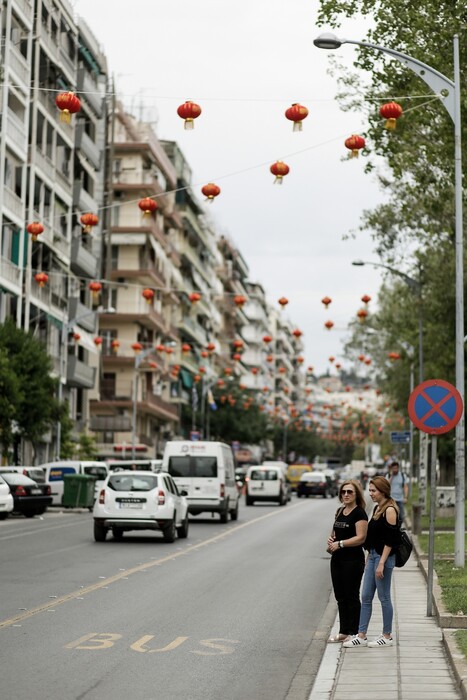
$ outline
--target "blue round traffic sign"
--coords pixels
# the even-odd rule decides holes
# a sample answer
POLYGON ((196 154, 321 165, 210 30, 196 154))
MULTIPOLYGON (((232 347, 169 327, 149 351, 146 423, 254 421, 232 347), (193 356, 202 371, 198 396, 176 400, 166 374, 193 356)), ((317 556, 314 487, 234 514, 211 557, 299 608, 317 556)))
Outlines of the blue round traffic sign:
POLYGON ((428 380, 418 385, 411 393, 408 403, 408 411, 410 419, 415 426, 422 431, 434 435, 443 434, 453 429, 461 418, 463 410, 463 401, 461 395, 453 385, 443 380, 428 380))

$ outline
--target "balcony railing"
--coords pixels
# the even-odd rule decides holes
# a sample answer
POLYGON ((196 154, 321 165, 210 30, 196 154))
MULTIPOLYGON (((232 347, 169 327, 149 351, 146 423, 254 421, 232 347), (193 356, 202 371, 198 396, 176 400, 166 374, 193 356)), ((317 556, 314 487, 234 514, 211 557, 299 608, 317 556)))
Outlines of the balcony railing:
POLYGON ((79 124, 76 129, 76 148, 80 150, 96 170, 100 168, 101 153, 98 147, 84 130, 84 124, 79 124))
POLYGON ((15 284, 19 284, 21 272, 19 267, 5 257, 0 256, 0 279, 8 280, 10 282, 15 284))
POLYGON ((10 67, 15 73, 19 80, 23 83, 25 87, 29 86, 30 78, 30 68, 26 60, 15 48, 10 49, 9 57, 10 67))
POLYGON ((9 209, 12 214, 17 217, 24 220, 24 204, 21 198, 20 198, 10 189, 6 185, 3 188, 3 198, 4 206, 9 209))
POLYGON ((96 372, 96 368, 89 367, 83 362, 73 356, 69 356, 67 364, 67 384, 74 387, 90 389, 94 387, 96 372))
POLYGON ((83 274, 90 277, 96 277, 97 273, 97 260, 92 253, 87 250, 81 243, 80 238, 73 238, 71 245, 71 268, 78 274, 83 274))

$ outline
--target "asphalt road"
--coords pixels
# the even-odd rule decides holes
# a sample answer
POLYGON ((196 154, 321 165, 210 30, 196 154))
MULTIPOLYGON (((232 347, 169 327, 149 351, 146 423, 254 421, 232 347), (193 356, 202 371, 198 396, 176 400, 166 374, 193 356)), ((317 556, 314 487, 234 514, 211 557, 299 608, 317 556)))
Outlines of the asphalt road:
POLYGON ((120 543, 108 536, 106 543, 95 543, 92 534, 92 516, 88 513, 46 513, 42 519, 10 518, 0 523, 0 599, 1 697, 23 700, 283 700, 290 697, 294 679, 307 662, 305 698, 313 683, 313 669, 318 666, 323 647, 310 645, 323 625, 323 616, 330 597, 329 557, 325 552, 325 542, 338 501, 317 499, 299 500, 295 498, 285 508, 272 505, 241 506, 239 521, 222 525, 217 518, 191 517, 188 539, 166 544, 159 533, 128 533, 120 543))

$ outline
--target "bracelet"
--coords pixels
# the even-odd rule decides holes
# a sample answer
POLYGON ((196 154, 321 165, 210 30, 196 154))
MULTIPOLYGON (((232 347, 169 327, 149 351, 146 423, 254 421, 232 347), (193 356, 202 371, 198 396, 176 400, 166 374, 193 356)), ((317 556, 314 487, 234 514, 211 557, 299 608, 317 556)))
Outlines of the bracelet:
POLYGON ((339 541, 339 546, 340 548, 344 548, 344 541, 342 540, 339 541))

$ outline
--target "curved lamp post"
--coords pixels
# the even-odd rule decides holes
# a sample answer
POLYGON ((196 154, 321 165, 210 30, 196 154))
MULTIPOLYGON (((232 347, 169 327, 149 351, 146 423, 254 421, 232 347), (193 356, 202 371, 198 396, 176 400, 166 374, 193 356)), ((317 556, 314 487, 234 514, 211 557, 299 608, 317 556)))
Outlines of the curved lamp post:
MULTIPOLYGON (((314 40, 314 45, 319 48, 331 50, 337 49, 343 44, 352 44, 384 53, 404 64, 423 80, 440 99, 454 124, 455 146, 454 156, 455 164, 455 249, 456 271, 456 388, 464 400, 464 337, 463 236, 461 135, 459 42, 457 34, 453 38, 454 70, 454 80, 451 80, 430 66, 412 57, 393 49, 362 41, 339 38, 331 33, 323 33, 314 40)), ((455 566, 465 567, 464 523, 465 507, 464 503, 465 489, 465 437, 464 416, 463 414, 456 428, 455 473, 455 566)))

